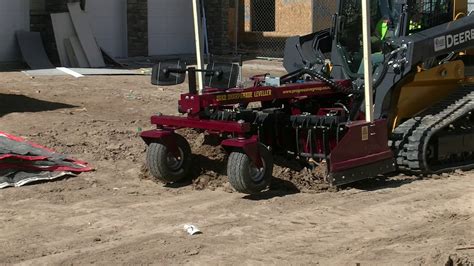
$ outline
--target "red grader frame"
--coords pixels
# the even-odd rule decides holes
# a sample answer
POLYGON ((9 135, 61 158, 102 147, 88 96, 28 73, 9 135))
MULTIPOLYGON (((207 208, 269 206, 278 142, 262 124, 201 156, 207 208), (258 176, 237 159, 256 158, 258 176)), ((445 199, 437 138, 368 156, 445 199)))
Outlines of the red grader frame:
MULTIPOLYGON (((352 82, 345 80, 333 81, 307 69, 288 74, 279 78, 279 86, 268 85, 269 77, 264 75, 252 77, 253 86, 246 88, 234 88, 223 90, 208 88, 200 96, 196 90, 196 69, 166 69, 168 73, 189 73, 189 93, 182 94, 178 103, 180 112, 187 115, 185 117, 156 115, 151 118, 151 123, 157 126, 157 129, 144 132, 140 135, 149 146, 147 162, 150 170, 153 175, 165 182, 174 182, 182 180, 188 175, 191 162, 189 143, 175 131, 184 128, 201 130, 222 139, 221 145, 230 154, 227 171, 231 183, 237 191, 250 194, 259 192, 268 186, 272 177, 273 155, 281 155, 327 162, 329 183, 337 186, 394 170, 393 154, 387 145, 387 124, 385 120, 378 120, 373 123, 347 117, 348 111, 352 104, 352 82), (257 102, 261 107, 256 108, 247 108, 247 104, 257 102)), ((220 75, 212 72, 208 75, 220 75)))

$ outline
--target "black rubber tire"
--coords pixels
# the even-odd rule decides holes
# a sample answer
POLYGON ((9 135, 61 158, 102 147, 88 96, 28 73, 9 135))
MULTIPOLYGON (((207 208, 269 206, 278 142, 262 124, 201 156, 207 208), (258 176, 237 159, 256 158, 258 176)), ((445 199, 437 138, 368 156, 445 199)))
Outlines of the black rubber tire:
POLYGON ((170 183, 182 181, 188 177, 191 166, 192 157, 191 154, 191 149, 186 139, 180 135, 176 135, 176 143, 180 152, 182 156, 181 160, 178 161, 178 166, 173 169, 173 167, 169 165, 169 161, 170 155, 167 147, 160 143, 152 143, 148 146, 147 153, 147 166, 149 170, 153 177, 162 182, 166 183, 170 183))
POLYGON ((248 155, 241 151, 235 151, 231 153, 228 160, 227 171, 230 183, 235 190, 241 193, 250 194, 256 194, 266 189, 270 185, 273 175, 272 176, 273 168, 273 157, 271 153, 264 145, 260 144, 259 146, 259 150, 262 160, 264 163, 263 177, 257 181, 252 178, 250 171, 253 164, 252 161, 248 155))

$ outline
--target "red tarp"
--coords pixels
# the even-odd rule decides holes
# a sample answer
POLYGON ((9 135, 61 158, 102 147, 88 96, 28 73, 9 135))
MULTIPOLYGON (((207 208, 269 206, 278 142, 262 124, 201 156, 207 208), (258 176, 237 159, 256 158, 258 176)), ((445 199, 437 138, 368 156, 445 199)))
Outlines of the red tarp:
POLYGON ((18 187, 33 182, 44 180, 52 180, 67 175, 75 175, 84 172, 94 170, 84 162, 72 159, 64 155, 55 152, 45 147, 25 140, 19 137, 8 134, 4 132, 0 131, 0 189, 11 186, 18 187))

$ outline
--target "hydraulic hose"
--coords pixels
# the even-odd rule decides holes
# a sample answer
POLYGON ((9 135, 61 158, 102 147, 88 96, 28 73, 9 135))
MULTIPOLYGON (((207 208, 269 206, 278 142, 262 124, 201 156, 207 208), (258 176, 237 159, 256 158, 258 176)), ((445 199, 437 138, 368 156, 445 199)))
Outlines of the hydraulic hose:
POLYGON ((317 72, 313 70, 305 69, 303 74, 307 74, 322 81, 328 85, 333 89, 338 92, 345 94, 360 94, 360 91, 356 89, 345 87, 336 82, 332 79, 328 77, 321 73, 317 72))

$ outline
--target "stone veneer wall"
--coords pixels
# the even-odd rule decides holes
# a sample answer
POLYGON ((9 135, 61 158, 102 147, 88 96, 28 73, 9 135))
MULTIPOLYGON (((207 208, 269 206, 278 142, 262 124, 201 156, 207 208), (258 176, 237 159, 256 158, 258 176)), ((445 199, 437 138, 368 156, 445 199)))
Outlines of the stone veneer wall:
POLYGON ((128 54, 130 57, 137 56, 148 56, 148 0, 128 0, 127 5, 128 43, 128 54))
POLYGON ((231 52, 233 48, 230 43, 230 39, 233 36, 229 36, 229 8, 234 8, 234 0, 204 0, 205 4, 207 24, 210 53, 215 54, 221 54, 231 52))

